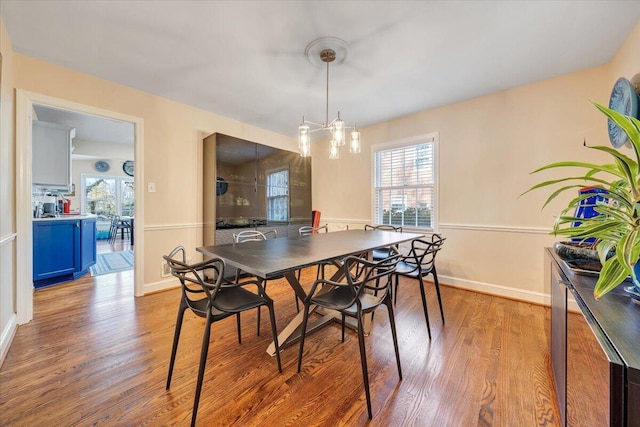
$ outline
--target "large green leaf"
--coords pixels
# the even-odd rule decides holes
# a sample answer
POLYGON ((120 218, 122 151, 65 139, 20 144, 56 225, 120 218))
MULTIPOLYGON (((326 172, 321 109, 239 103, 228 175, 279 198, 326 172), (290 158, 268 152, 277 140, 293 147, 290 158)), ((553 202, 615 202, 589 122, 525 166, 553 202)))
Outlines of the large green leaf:
POLYGON ((617 257, 611 257, 604 263, 598 279, 594 288, 594 295, 596 299, 598 299, 615 288, 626 279, 627 273, 623 266, 619 262, 617 257))

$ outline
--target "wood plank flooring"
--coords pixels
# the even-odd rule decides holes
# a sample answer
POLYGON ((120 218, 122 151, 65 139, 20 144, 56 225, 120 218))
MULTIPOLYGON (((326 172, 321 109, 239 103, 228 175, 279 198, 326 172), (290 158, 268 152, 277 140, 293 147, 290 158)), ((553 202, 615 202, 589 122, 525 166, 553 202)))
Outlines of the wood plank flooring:
MULTIPOLYGON (((446 325, 440 321, 433 285, 428 286, 433 339, 429 342, 416 281, 406 279, 401 282, 396 315, 404 380, 398 379, 386 309, 382 307, 375 315, 372 334, 366 340, 374 418, 368 422, 359 358, 357 335, 351 330, 342 344, 338 322, 307 337, 302 373, 296 373, 298 345, 283 350, 283 374, 278 373, 276 361, 265 353, 270 339, 268 316, 262 315, 262 334, 257 337, 255 312, 242 315, 243 344, 237 343, 234 317, 214 324, 197 423, 201 426, 556 426, 559 420, 550 385, 548 343, 548 308, 442 286, 446 325)), ((164 390, 177 309, 180 295, 178 288, 138 298, 133 297, 133 271, 82 279, 35 292, 34 321, 20 327, 0 372, 0 426, 124 426, 184 426, 190 422, 204 321, 187 312, 170 392, 164 390)), ((280 330, 295 313, 292 291, 285 282, 269 282, 268 292, 276 302, 277 323, 280 330)), ((303 280, 315 279, 315 267, 303 272, 303 280)))

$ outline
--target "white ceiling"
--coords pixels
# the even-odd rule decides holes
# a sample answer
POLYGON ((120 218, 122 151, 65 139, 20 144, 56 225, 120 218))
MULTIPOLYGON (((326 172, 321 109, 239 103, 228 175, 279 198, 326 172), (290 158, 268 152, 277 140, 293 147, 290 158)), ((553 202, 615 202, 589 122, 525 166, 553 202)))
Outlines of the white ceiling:
POLYGON ((331 68, 329 116, 334 116, 338 108, 348 124, 369 125, 420 111, 607 63, 640 18, 640 1, 339 1, 57 1, 0 1, 0 10, 16 51, 293 137, 303 114, 308 120, 323 122, 325 117, 325 69, 310 64, 303 53, 307 44, 318 37, 338 37, 351 45, 350 55, 345 64, 331 68))
POLYGON ((98 142, 123 144, 133 146, 134 142, 134 127, 133 123, 114 120, 102 117, 38 105, 34 105, 35 116, 40 121, 59 124, 76 129, 75 138, 79 140, 98 142))

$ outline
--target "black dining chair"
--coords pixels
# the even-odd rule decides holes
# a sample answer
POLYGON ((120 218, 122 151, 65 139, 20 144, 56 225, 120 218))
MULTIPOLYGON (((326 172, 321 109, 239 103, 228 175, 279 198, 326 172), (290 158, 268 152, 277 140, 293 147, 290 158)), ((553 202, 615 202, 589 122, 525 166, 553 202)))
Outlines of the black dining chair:
POLYGON ((180 280, 182 293, 177 318, 166 386, 167 391, 170 387, 172 376, 181 329, 185 312, 188 308, 196 315, 206 319, 202 343, 200 361, 191 424, 195 425, 208 351, 212 323, 222 320, 235 314, 237 323, 238 335, 238 342, 241 343, 241 330, 240 313, 249 310, 266 305, 269 311, 279 373, 282 372, 273 301, 266 293, 258 281, 247 281, 240 283, 228 282, 224 280, 224 261, 219 258, 214 258, 191 265, 186 264, 186 255, 184 247, 178 246, 168 255, 163 256, 169 267, 172 275, 180 280), (254 288, 254 292, 247 288, 254 288))
MULTIPOLYGON (((303 226, 298 229, 298 236, 307 236, 315 234, 324 233, 328 233, 328 223, 323 226, 319 227, 303 226)), ((316 280, 323 278, 324 280, 324 267, 327 263, 319 263, 317 267, 317 271, 316 280)), ((297 279, 300 280, 301 273, 302 269, 298 269, 296 273, 297 273, 297 279)), ((296 307, 299 311, 298 303, 296 300, 296 307)))
POLYGON ((398 265, 395 275, 394 304, 397 302, 398 289, 400 276, 418 279, 419 282, 424 314, 427 326, 429 339, 431 339, 430 325, 426 297, 424 286, 424 278, 431 274, 433 277, 443 325, 445 321, 439 284, 435 263, 435 259, 437 254, 441 249, 445 240, 440 234, 433 234, 431 240, 421 239, 414 239, 411 243, 411 249, 408 255, 404 256, 398 265))
MULTIPOLYGON (((262 232, 258 230, 245 230, 238 233, 234 233, 233 236, 234 243, 242 243, 259 241, 263 241, 272 238, 277 238, 277 229, 262 232)), ((260 335, 261 312, 261 308, 258 306, 257 319, 257 334, 260 335)), ((236 269, 236 282, 239 280, 242 273, 240 269, 236 269)), ((266 292, 268 280, 263 280, 263 286, 266 292)), ((296 294, 295 298, 297 311, 299 311, 298 304, 298 298, 296 294)), ((279 276, 271 279, 272 280, 276 280, 285 276, 279 276)))
MULTIPOLYGON (((395 226, 387 224, 373 225, 366 224, 364 228, 366 230, 378 230, 398 232, 402 232, 404 227, 400 226, 395 226)), ((390 251, 389 253, 390 247, 385 247, 381 248, 375 249, 372 252, 372 259, 377 260, 384 259, 389 256, 390 251)))
POLYGON ((131 235, 130 233, 131 227, 129 221, 122 220, 119 215, 114 215, 111 220, 111 223, 109 235, 109 244, 114 244, 117 237, 119 231, 124 239, 125 232, 130 239, 131 235))
POLYGON ((358 257, 350 256, 344 259, 347 283, 342 283, 321 279, 314 283, 304 302, 304 314, 301 332, 298 365, 298 372, 301 371, 305 339, 310 307, 314 305, 340 312, 342 317, 342 342, 345 337, 345 316, 357 319, 357 329, 362 372, 369 419, 372 419, 372 414, 369 381, 363 329, 363 315, 372 313, 382 304, 387 306, 399 377, 402 381, 402 375, 391 292, 392 278, 400 258, 399 252, 392 250, 393 255, 383 260, 371 261, 358 257))

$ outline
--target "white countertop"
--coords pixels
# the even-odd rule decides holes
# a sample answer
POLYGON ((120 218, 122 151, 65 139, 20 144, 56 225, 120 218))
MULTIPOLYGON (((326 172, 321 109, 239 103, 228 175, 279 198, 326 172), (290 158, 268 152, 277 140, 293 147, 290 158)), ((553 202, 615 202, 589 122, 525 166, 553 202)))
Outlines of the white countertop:
POLYGON ((33 222, 46 221, 52 221, 73 220, 84 219, 97 218, 97 216, 92 214, 63 214, 56 217, 46 218, 33 218, 33 222))

